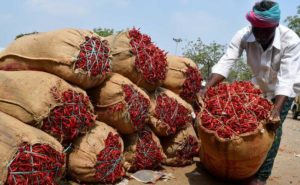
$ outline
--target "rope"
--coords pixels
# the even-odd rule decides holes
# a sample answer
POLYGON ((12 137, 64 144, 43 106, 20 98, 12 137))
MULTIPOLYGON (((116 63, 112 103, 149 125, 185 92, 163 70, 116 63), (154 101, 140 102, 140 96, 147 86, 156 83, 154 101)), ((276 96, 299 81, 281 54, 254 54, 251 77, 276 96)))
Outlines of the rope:
POLYGON ((158 145, 154 140, 152 136, 152 132, 146 128, 145 129, 138 132, 138 137, 136 149, 136 154, 134 164, 136 170, 154 168, 158 165, 160 164, 163 159, 161 152, 161 151, 158 145))
POLYGON ((158 94, 161 92, 157 91, 155 93, 155 99, 156 103, 155 112, 157 118, 161 120, 169 126, 169 128, 167 131, 167 135, 173 134, 177 131, 176 130, 181 128, 185 126, 187 122, 192 122, 192 119, 191 119, 189 110, 187 109, 182 105, 174 98, 168 96, 164 93, 158 94))
POLYGON ((146 118, 149 111, 150 101, 144 97, 141 93, 134 89, 135 88, 131 85, 125 85, 127 84, 123 85, 123 90, 125 94, 125 98, 126 106, 127 110, 125 116, 127 116, 128 120, 131 120, 135 127, 138 130, 144 127, 144 121, 146 118), (140 112, 136 115, 133 114, 134 110, 140 112))
POLYGON ((80 68, 86 71, 92 75, 93 76, 101 75, 105 74, 111 70, 111 61, 109 57, 110 50, 106 41, 102 41, 98 38, 93 36, 91 37, 87 37, 86 35, 85 39, 87 39, 80 46, 80 51, 75 62, 74 63, 75 69, 80 68))
POLYGON ((97 157, 96 168, 96 172, 95 176, 99 179, 99 181, 105 182, 109 182, 114 183, 112 182, 116 180, 115 175, 118 177, 123 176, 123 171, 121 163, 122 159, 122 154, 121 147, 120 138, 118 134, 113 135, 113 134, 111 131, 105 141, 105 148, 101 151, 100 152, 97 157))
POLYGON ((94 122, 94 115, 91 109, 90 104, 88 97, 81 93, 78 93, 72 90, 67 90, 60 94, 56 88, 52 88, 52 92, 53 96, 61 105, 56 107, 50 111, 49 116, 43 120, 43 125, 41 129, 52 135, 64 143, 66 143, 70 141, 74 138, 80 133, 86 132, 89 128, 93 126, 94 122))
POLYGON ((130 42, 131 46, 133 49, 133 55, 134 53, 136 57, 135 60, 135 66, 137 70, 138 71, 143 74, 143 77, 148 83, 153 84, 160 80, 164 80, 166 76, 167 66, 167 62, 166 55, 163 50, 162 50, 157 47, 151 42, 151 38, 148 35, 142 34, 137 30, 134 27, 133 29, 129 31, 129 37, 131 38, 130 42), (156 64, 155 66, 153 65, 156 64), (156 65, 159 64, 161 65, 156 65))
POLYGON ((25 143, 20 146, 13 159, 7 165, 8 169, 8 173, 7 184, 19 184, 21 183, 25 185, 34 184, 56 184, 55 179, 62 176, 62 168, 64 163, 64 159, 63 155, 59 153, 49 146, 40 144, 30 145, 25 143))

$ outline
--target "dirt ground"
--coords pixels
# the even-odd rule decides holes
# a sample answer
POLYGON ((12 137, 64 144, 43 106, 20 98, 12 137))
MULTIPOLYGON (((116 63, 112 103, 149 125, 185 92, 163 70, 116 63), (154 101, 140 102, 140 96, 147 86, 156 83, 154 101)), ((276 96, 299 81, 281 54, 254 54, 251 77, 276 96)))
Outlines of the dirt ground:
MULTIPOLYGON (((267 183, 269 185, 300 185, 300 116, 297 120, 293 120, 290 112, 284 124, 282 140, 280 147, 279 152, 276 159, 272 174, 267 183)), ((206 173, 200 166, 200 168, 195 164, 190 166, 182 168, 176 168, 166 167, 164 171, 171 173, 175 176, 175 179, 169 180, 165 182, 161 180, 156 183, 158 185, 166 185, 168 184, 175 185, 230 185, 233 183, 225 183, 220 181, 206 173)), ((144 184, 134 180, 130 180, 128 185, 139 185, 144 184)))

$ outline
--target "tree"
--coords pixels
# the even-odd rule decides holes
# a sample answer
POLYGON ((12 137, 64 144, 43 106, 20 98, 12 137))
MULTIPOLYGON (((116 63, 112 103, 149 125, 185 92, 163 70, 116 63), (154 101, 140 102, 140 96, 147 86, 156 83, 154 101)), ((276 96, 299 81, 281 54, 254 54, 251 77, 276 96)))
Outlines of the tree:
MULTIPOLYGON (((201 73, 203 77, 204 80, 207 80, 211 72, 211 69, 219 60, 224 54, 225 50, 225 46, 223 45, 218 44, 214 42, 209 44, 208 45, 203 43, 199 37, 195 42, 192 41, 188 42, 187 46, 184 49, 184 56, 185 56, 191 59, 199 65, 201 69, 201 73)), ((250 80, 252 76, 252 74, 248 66, 243 59, 244 58, 239 58, 241 59, 237 60, 232 68, 230 73, 226 80, 227 81, 232 82, 237 80, 240 81, 246 80, 250 80)))
POLYGON ((214 64, 218 62, 218 61, 223 55, 225 50, 225 46, 223 45, 218 44, 214 42, 209 44, 208 45, 203 43, 199 37, 195 42, 193 41, 188 42, 187 46, 185 46, 183 55, 191 59, 195 62, 200 66, 202 75, 204 80, 207 80, 211 72, 211 69, 214 64))
POLYGON ((15 40, 24 36, 35 34, 39 33, 35 31, 33 32, 27 33, 23 33, 16 36, 15 39, 15 40))
POLYGON ((105 37, 109 36, 113 34, 114 34, 114 29, 106 28, 97 28, 93 29, 94 32, 100 36, 105 37))
POLYGON ((240 59, 236 61, 229 75, 226 80, 226 81, 230 82, 237 81, 241 81, 250 80, 252 77, 252 72, 251 72, 249 67, 241 57, 240 59))
POLYGON ((297 13, 297 15, 293 16, 289 16, 285 19, 285 23, 287 23, 287 25, 290 29, 294 30, 300 37, 300 5, 296 8, 298 8, 297 13))

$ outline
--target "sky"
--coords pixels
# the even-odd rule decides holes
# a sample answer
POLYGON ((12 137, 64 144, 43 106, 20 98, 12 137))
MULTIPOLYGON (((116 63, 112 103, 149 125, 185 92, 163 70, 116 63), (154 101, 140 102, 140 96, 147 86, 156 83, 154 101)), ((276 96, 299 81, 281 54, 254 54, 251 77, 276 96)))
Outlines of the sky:
MULTIPOLYGON (((35 31, 44 32, 64 28, 76 28, 92 30, 94 28, 111 28, 117 31, 134 27, 139 28, 141 32, 149 35, 157 46, 171 54, 181 55, 188 41, 196 41, 198 37, 205 43, 216 42, 222 44, 227 44, 238 30, 243 27, 249 25, 245 18, 245 14, 249 11, 257 0, 6 0, 2 0, 0 7, 0 48, 5 48, 9 43, 13 41, 16 35, 35 31), (176 43, 172 38, 181 38, 183 42, 179 42, 176 50, 176 43)), ((281 8, 282 23, 287 16, 296 15, 297 11, 297 6, 300 5, 300 0, 277 0, 281 8)))

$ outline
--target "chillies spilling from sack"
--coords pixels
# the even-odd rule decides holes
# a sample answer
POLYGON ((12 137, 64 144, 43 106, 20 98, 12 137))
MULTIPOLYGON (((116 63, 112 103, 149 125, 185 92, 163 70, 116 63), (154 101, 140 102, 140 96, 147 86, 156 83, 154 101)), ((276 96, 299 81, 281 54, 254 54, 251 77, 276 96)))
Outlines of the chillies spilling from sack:
POLYGON ((88 72, 93 76, 96 76, 101 75, 105 76, 106 73, 111 72, 111 61, 109 57, 110 49, 107 41, 101 41, 99 38, 95 37, 90 37, 86 36, 85 39, 86 41, 80 45, 80 52, 75 63, 75 69, 81 69, 88 72))
POLYGON ((120 136, 116 134, 114 135, 111 131, 105 141, 105 148, 99 153, 97 157, 96 172, 95 177, 100 180, 99 181, 107 183, 113 183, 120 177, 125 175, 125 173, 122 167, 122 157, 121 159, 122 152, 121 148, 122 148, 120 141, 120 136))
POLYGON ((139 30, 138 30, 134 28, 129 31, 129 37, 131 38, 130 45, 131 45, 133 49, 132 50, 133 54, 136 55, 135 61, 135 65, 138 71, 142 73, 144 78, 147 82, 151 84, 155 84, 157 81, 161 81, 165 79, 166 75, 167 67, 166 53, 151 42, 151 38, 147 35, 145 34, 141 34, 139 30))
POLYGON ((161 148, 158 147, 157 143, 153 140, 152 135, 150 131, 146 129, 143 129, 145 130, 139 132, 138 135, 139 139, 138 140, 136 151, 136 155, 135 164, 134 164, 137 170, 144 169, 153 169, 160 165, 164 157, 163 157, 161 148))
POLYGON ((177 155, 179 159, 185 159, 187 160, 193 158, 193 157, 198 155, 199 149, 199 144, 196 138, 190 135, 186 138, 186 139, 182 144, 180 147, 183 149, 179 150, 177 155))
POLYGON ((64 165, 64 155, 59 153, 51 147, 47 145, 38 144, 30 145, 25 143, 20 146, 16 155, 13 160, 10 164, 8 168, 8 175, 6 184, 11 185, 18 184, 29 185, 34 184, 32 185, 43 184, 50 184, 52 185, 57 184, 56 180, 61 178, 63 174, 62 169, 64 165))
POLYGON ((209 88, 207 92, 207 96, 204 100, 206 105, 203 113, 201 117, 202 123, 203 126, 210 130, 216 131, 219 137, 224 138, 230 138, 241 134, 250 132, 255 130, 260 122, 266 119, 272 107, 272 105, 268 100, 261 97, 262 92, 258 89, 250 82, 235 82, 231 84, 222 83, 214 87, 209 88))
POLYGON ((193 157, 198 155, 199 147, 199 143, 197 137, 197 136, 193 127, 192 124, 188 124, 184 129, 178 131, 176 134, 169 137, 161 138, 161 142, 164 152, 165 153, 167 158, 164 162, 165 165, 173 166, 176 167, 188 165, 193 163, 194 162, 193 157))
POLYGON ((182 92, 180 93, 180 97, 181 97, 189 102, 192 102, 196 97, 196 93, 200 91, 201 86, 202 78, 200 74, 200 73, 197 68, 189 67, 188 67, 185 73, 186 77, 187 76, 183 84, 182 92))
MULTIPOLYGON (((130 119, 134 125, 134 126, 137 130, 142 129, 143 129, 145 124, 145 120, 148 116, 149 107, 150 105, 150 101, 144 97, 141 93, 135 90, 133 86, 125 84, 124 86, 123 84, 123 90, 125 94, 125 100, 127 105, 128 111, 128 112, 130 115, 130 119)), ((121 106, 118 104, 116 105, 120 107, 116 109, 120 109, 121 106)))
POLYGON ((83 95, 82 93, 78 93, 71 90, 66 91, 60 94, 58 93, 56 88, 52 88, 51 91, 55 99, 63 105, 61 105, 56 107, 51 111, 49 116, 43 120, 43 125, 41 129, 46 132, 55 137, 59 140, 66 144, 68 142, 72 141, 79 133, 83 133, 88 131, 94 126, 95 116, 90 108, 90 101, 88 97, 83 95))
POLYGON ((160 94, 156 99, 156 103, 155 112, 157 118, 168 124, 170 128, 169 130, 169 134, 175 134, 177 130, 178 130, 186 126, 186 124, 192 122, 189 110, 187 109, 173 98, 170 97, 164 94, 160 94))

